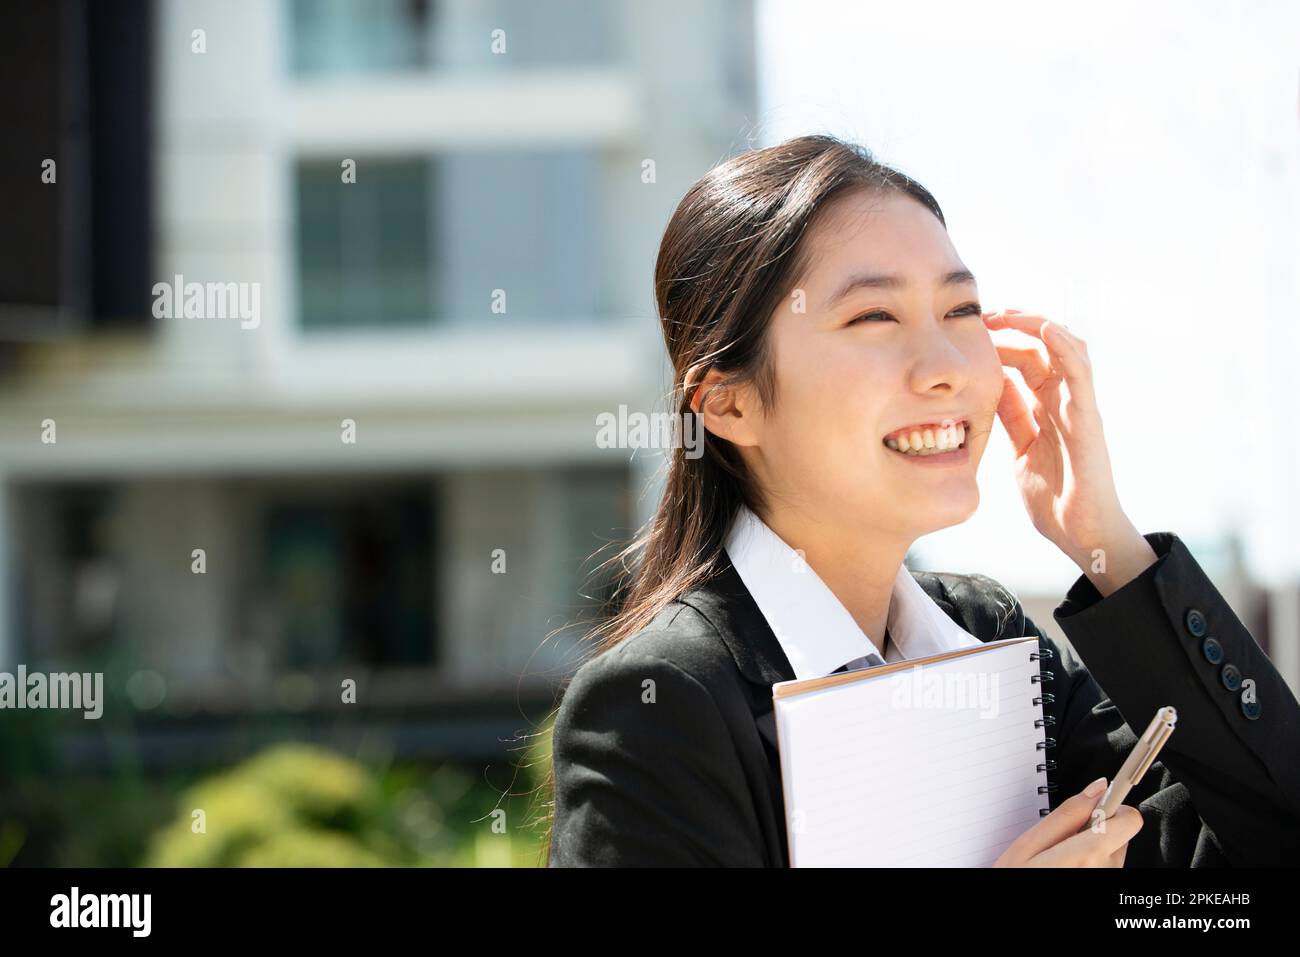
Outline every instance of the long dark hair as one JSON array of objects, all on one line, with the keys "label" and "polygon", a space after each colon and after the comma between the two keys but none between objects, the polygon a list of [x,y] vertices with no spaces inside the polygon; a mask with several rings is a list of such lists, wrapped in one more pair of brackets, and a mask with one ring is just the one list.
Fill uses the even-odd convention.
[{"label": "long dark hair", "polygon": [[[714,368],[725,376],[720,386],[752,382],[765,409],[774,407],[777,397],[767,331],[770,318],[810,266],[804,239],[816,215],[834,199],[854,190],[903,193],[921,202],[947,227],[942,211],[930,192],[905,174],[876,160],[867,148],[826,134],[796,137],[776,145],[745,152],[711,169],[688,190],[667,224],[654,268],[656,305],[675,380],[670,402],[680,422],[694,413],[690,402],[704,370]],[[589,633],[587,655],[595,656],[642,630],[668,604],[717,573],[725,535],[741,503],[762,513],[762,496],[733,445],[710,435],[700,457],[688,457],[682,442],[669,451],[666,482],[655,514],[628,545],[597,569],[599,575],[612,563],[619,568],[613,593],[614,613]],[[544,784],[549,811],[543,853],[546,858],[553,821],[554,777],[551,769]]]}]

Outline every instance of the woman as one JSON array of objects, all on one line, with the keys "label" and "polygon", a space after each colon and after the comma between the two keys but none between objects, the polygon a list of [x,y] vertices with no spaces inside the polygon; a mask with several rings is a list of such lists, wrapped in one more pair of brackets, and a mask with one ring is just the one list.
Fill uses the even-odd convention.
[{"label": "woman", "polygon": [[[702,457],[674,448],[662,501],[646,532],[625,553],[640,557],[629,593],[565,693],[553,730],[554,811],[549,846],[550,865],[789,865],[779,763],[772,727],[771,684],[1013,636],[1036,636],[1050,680],[1042,707],[1056,747],[1046,764],[1053,811],[1013,842],[995,863],[1006,866],[1177,866],[1295,864],[1300,852],[1300,707],[1274,667],[1174,533],[1139,534],[1116,496],[1085,343],[1060,325],[1015,311],[984,312],[931,193],[860,148],[826,136],[807,136],[737,156],[692,186],[666,228],[656,266],[656,299],[677,383],[678,413],[699,416],[708,433]],[[1069,641],[1058,643],[1042,635],[1011,595],[986,576],[909,572],[902,560],[916,538],[970,518],[979,503],[976,471],[996,418],[1014,444],[1018,484],[1034,527],[1082,569],[1054,616]],[[1090,813],[1148,720],[1165,703],[1177,707],[1179,728],[1125,805],[1104,827],[1089,827]],[[1023,345],[994,346],[994,328],[1023,332]],[[1028,404],[1003,367],[1019,369],[1032,393]]]}]

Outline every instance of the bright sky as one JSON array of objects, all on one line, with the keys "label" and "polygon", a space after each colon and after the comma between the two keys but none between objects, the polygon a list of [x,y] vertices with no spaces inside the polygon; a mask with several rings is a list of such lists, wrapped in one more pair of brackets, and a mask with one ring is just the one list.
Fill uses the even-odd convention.
[{"label": "bright sky", "polygon": [[[1300,3],[1106,2],[1070,10],[1037,3],[849,2],[758,0],[760,107],[754,145],[766,145],[800,133],[826,131],[857,140],[924,183],[939,199],[959,254],[979,278],[984,307],[1013,307],[1059,319],[1087,340],[1121,502],[1140,531],[1176,531],[1209,566],[1234,532],[1240,536],[1251,575],[1267,582],[1300,577],[1300,442],[1300,278]],[[1026,588],[1060,589],[1079,571],[1031,527],[1012,477],[1009,443],[1000,425],[981,466],[982,508],[970,522],[923,539],[917,551],[946,570],[978,570]]]}]

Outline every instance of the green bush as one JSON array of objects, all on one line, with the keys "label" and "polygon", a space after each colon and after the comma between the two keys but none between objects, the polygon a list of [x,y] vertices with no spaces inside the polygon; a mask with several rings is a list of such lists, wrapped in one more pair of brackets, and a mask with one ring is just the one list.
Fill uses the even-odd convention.
[{"label": "green bush", "polygon": [[[225,771],[197,782],[182,793],[174,820],[154,834],[142,863],[146,866],[183,867],[531,866],[537,863],[538,828],[528,826],[539,765],[526,760],[517,779],[500,790],[459,766],[391,768],[379,776],[360,764],[317,746],[294,743],[275,746]],[[493,811],[504,810],[509,827],[493,828]],[[196,830],[196,811],[202,811],[203,829]],[[545,746],[533,749],[533,758],[545,753]]]},{"label": "green bush", "polygon": [[351,866],[362,860],[377,864],[392,863],[367,846],[366,832],[382,813],[379,787],[363,767],[324,749],[297,743],[276,746],[186,790],[179,801],[180,817],[154,837],[144,862],[148,866],[249,866],[274,861],[283,866]]}]

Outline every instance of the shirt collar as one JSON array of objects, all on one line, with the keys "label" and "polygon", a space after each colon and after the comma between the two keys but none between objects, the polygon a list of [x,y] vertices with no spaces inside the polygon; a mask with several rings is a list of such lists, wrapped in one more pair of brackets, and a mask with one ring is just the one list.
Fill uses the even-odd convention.
[{"label": "shirt collar", "polygon": [[[878,644],[863,633],[849,612],[811,567],[747,506],[741,505],[724,542],[728,557],[777,638],[798,679],[823,676],[849,662],[869,654],[881,655]],[[901,563],[893,586],[887,626],[891,639],[885,661],[920,658],[950,650],[982,644],[941,610],[918,584],[906,566]]]}]

